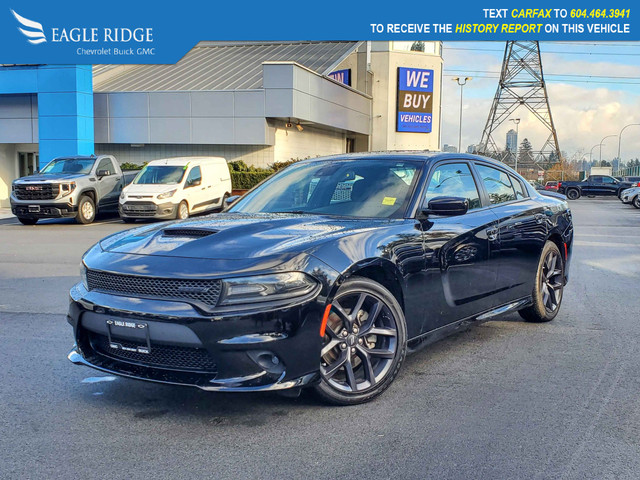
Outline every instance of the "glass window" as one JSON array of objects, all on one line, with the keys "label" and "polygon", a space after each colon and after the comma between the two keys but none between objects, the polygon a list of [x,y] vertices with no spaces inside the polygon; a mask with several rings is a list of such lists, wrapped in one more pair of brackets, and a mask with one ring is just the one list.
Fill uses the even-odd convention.
[{"label": "glass window", "polygon": [[103,158],[99,163],[96,172],[103,170],[105,170],[108,172],[107,175],[111,175],[115,174],[115,170],[112,163],[111,159],[107,158]]},{"label": "glass window", "polygon": [[64,158],[62,159],[54,159],[44,167],[40,173],[45,174],[69,173],[84,174],[89,174],[92,168],[95,163],[95,159]]},{"label": "glass window", "polygon": [[615,179],[611,177],[605,176],[606,177],[602,177],[603,181],[603,183],[608,184],[614,184],[616,183]]},{"label": "glass window", "polygon": [[480,197],[474,180],[468,165],[464,163],[452,163],[438,166],[433,173],[428,185],[424,205],[426,206],[430,200],[436,197],[448,196],[466,198],[469,203],[469,210],[481,207]]},{"label": "glass window", "polygon": [[358,160],[343,160],[303,162],[288,167],[275,174],[254,190],[246,195],[231,208],[230,212],[253,213],[303,213],[355,217],[401,218],[407,209],[422,162],[373,159],[360,159]]},{"label": "glass window", "polygon": [[[514,188],[516,194],[516,198],[518,199],[522,199],[528,197],[527,191],[521,181],[516,178],[517,177],[511,176],[510,175],[511,182]],[[549,182],[547,183],[552,183],[557,184],[557,182]]]},{"label": "glass window", "polygon": [[202,179],[201,170],[199,166],[196,166],[191,169],[187,177],[186,184],[186,187],[195,183],[201,182]]},{"label": "glass window", "polygon": [[603,177],[599,176],[594,176],[591,178],[591,182],[596,183],[603,183]]},{"label": "glass window", "polygon": [[147,164],[136,177],[133,182],[135,184],[177,184],[182,181],[186,167],[184,166],[160,165],[151,166]]},{"label": "glass window", "polygon": [[508,175],[503,171],[490,167],[484,165],[476,164],[478,171],[486,189],[491,203],[496,204],[512,201],[516,199],[516,195]]}]

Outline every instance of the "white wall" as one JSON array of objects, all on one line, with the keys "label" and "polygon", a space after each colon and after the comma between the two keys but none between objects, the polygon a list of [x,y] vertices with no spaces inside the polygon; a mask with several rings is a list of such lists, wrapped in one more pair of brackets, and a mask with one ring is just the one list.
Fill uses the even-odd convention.
[{"label": "white wall", "polygon": [[346,148],[346,137],[345,133],[320,129],[309,126],[303,124],[303,130],[301,133],[294,124],[291,128],[286,128],[286,122],[276,121],[274,156],[275,161],[282,162],[288,161],[292,159],[303,159],[305,158],[344,153]]},{"label": "white wall", "polygon": [[16,177],[16,151],[15,144],[0,144],[0,208],[6,208],[10,207],[9,196],[10,195],[11,183]]}]

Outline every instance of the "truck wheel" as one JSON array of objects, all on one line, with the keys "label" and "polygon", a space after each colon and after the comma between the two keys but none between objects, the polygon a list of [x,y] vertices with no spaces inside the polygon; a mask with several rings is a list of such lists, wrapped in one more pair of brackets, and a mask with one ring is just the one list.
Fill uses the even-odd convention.
[{"label": "truck wheel", "polygon": [[640,209],[640,195],[638,195],[633,199],[632,203],[635,208]]},{"label": "truck wheel", "polygon": [[39,220],[38,218],[18,217],[18,220],[24,225],[35,225],[38,221]]},{"label": "truck wheel", "polygon": [[189,210],[188,205],[186,201],[182,201],[179,205],[176,212],[176,219],[183,220],[189,218]]},{"label": "truck wheel", "polygon": [[92,199],[88,196],[84,195],[80,199],[78,206],[78,212],[76,217],[76,221],[81,224],[89,224],[94,221],[96,212],[94,203]]},{"label": "truck wheel", "polygon": [[571,200],[575,200],[579,198],[580,197],[580,193],[579,190],[575,189],[569,189],[566,194],[567,198]]}]

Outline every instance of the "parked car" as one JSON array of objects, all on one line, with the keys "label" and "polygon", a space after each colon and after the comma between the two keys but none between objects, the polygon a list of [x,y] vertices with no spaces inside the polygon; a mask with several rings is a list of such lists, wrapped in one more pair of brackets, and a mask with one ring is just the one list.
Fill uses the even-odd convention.
[{"label": "parked car", "polygon": [[556,181],[548,181],[545,183],[544,190],[553,191],[558,191],[558,182]]},{"label": "parked car", "polygon": [[231,193],[231,182],[228,164],[223,157],[181,157],[151,161],[143,168],[130,185],[125,188],[120,195],[119,212],[124,222],[133,222],[137,219],[153,218],[162,219],[185,219],[195,213],[202,213],[222,207]]},{"label": "parked car", "polygon": [[115,157],[108,155],[99,156],[80,156],[55,158],[37,173],[26,177],[19,178],[13,182],[10,200],[12,212],[23,225],[34,225],[42,218],[54,218],[71,217],[83,224],[91,223],[99,211],[116,211],[121,190],[133,179],[137,172],[123,173]]},{"label": "parked car", "polygon": [[559,311],[569,270],[573,237],[572,217],[566,201],[538,194],[523,178],[500,162],[473,155],[432,153],[366,153],[305,160],[283,169],[247,193],[219,215],[169,223],[142,226],[104,238],[82,257],[82,281],[72,288],[68,320],[73,327],[76,343],[68,356],[69,360],[101,371],[149,381],[194,386],[211,391],[257,391],[313,387],[324,400],[337,404],[365,403],[383,392],[397,375],[409,350],[433,341],[473,321],[485,321],[514,310],[530,322],[552,321]]},{"label": "parked car", "polygon": [[573,181],[566,181],[558,182],[558,192],[565,195],[569,200],[575,200],[584,195],[589,196],[616,196],[620,197],[622,191],[634,185],[632,182],[624,181],[620,181],[611,176],[603,175],[591,175],[584,180],[579,182]]},{"label": "parked car", "polygon": [[640,186],[636,186],[628,189],[625,189],[622,193],[620,199],[625,204],[631,204],[635,207],[640,209]]}]

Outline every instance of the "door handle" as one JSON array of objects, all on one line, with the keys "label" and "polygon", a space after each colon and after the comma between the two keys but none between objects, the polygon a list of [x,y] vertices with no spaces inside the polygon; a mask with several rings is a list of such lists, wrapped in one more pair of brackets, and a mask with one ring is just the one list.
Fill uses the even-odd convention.
[{"label": "door handle", "polygon": [[490,228],[486,230],[486,232],[488,240],[493,241],[494,241],[497,239],[498,235],[498,229],[496,228]]}]

